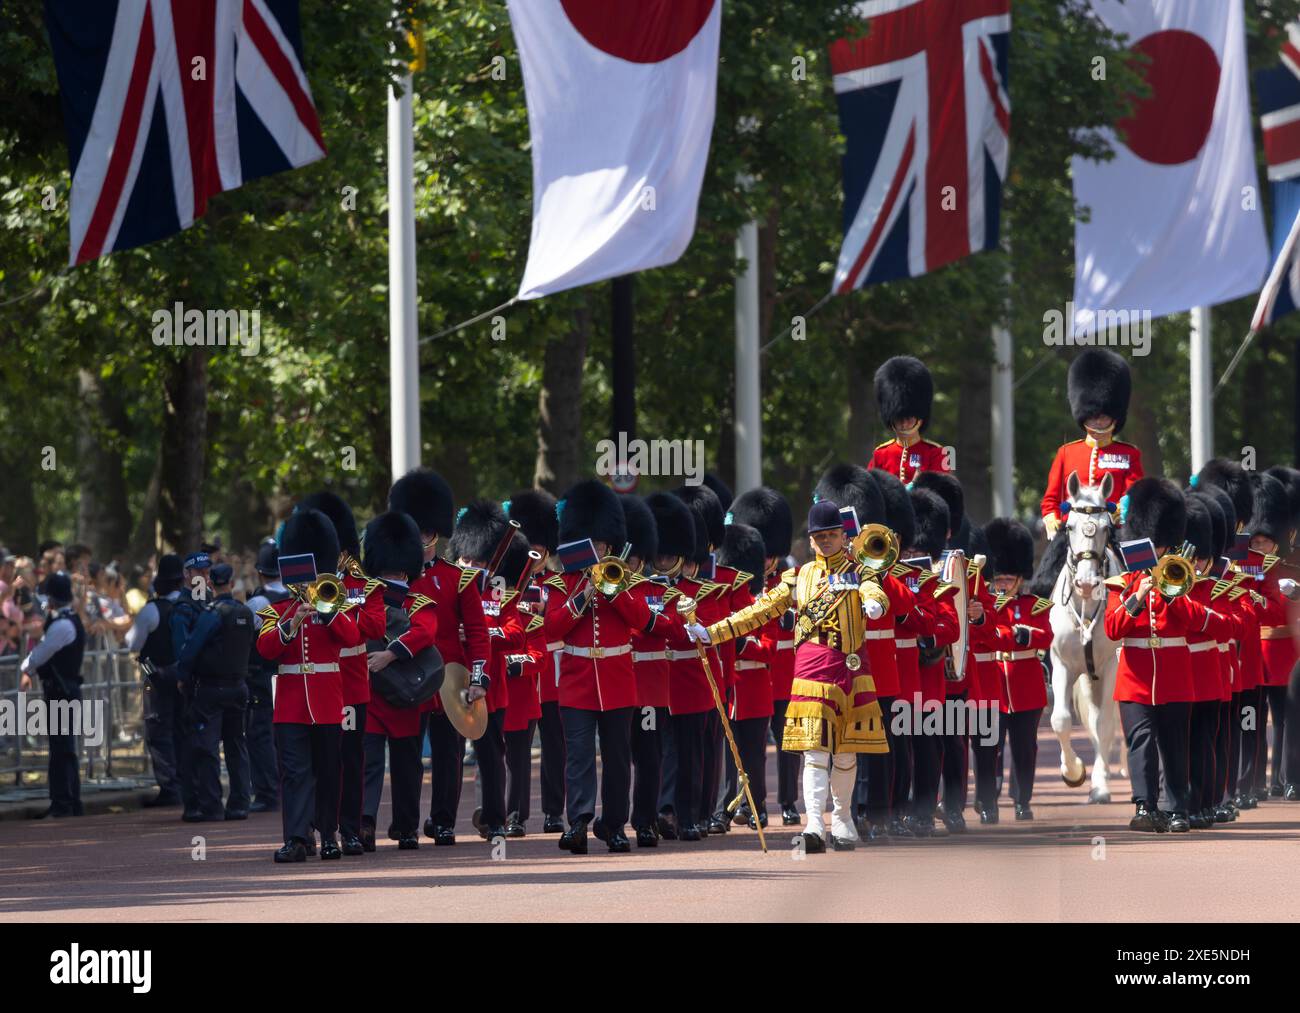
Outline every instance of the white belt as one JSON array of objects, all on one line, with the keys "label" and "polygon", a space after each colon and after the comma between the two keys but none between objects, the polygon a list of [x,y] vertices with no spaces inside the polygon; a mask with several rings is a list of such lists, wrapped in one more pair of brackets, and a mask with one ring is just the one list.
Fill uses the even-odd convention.
[{"label": "white belt", "polygon": [[579,657],[597,659],[618,656],[629,653],[632,649],[630,644],[626,644],[609,648],[597,647],[583,647],[571,646],[566,644],[563,648],[564,653]]},{"label": "white belt", "polygon": [[338,663],[325,663],[317,664],[309,663],[304,665],[281,665],[278,669],[278,675],[328,673],[341,671]]},{"label": "white belt", "polygon": [[1229,651],[1229,646],[1223,643],[1217,644],[1219,652],[1225,652],[1225,653]]},{"label": "white belt", "polygon": [[563,641],[558,641],[554,642],[548,642],[545,649],[549,652],[555,652],[563,650],[564,645]]},{"label": "white belt", "polygon": [[339,658],[348,657],[352,657],[366,654],[366,644],[360,644],[340,649],[339,654]]},{"label": "white belt", "polygon": [[1147,638],[1124,638],[1122,642],[1123,647],[1153,648],[1183,646],[1187,644],[1185,637],[1162,638],[1157,636]]},{"label": "white belt", "polygon": [[795,645],[793,638],[792,639],[786,640],[778,641],[776,645],[776,650],[793,650]]},{"label": "white belt", "polygon": [[892,640],[895,632],[891,629],[875,629],[865,631],[865,640]]},{"label": "white belt", "polygon": [[895,640],[895,646],[898,648],[917,648],[917,638],[899,638]]},{"label": "white belt", "polygon": [[665,650],[656,652],[633,652],[633,662],[640,662],[664,660],[668,660],[668,656],[669,652]]},{"label": "white belt", "polygon": [[671,661],[675,660],[698,659],[698,653],[695,651],[677,650],[679,651],[667,650],[663,653],[667,659]]},{"label": "white belt", "polygon": [[991,662],[997,659],[996,653],[989,652],[991,653],[976,653],[973,655],[975,662]]},{"label": "white belt", "polygon": [[1200,653],[1217,649],[1219,646],[1215,641],[1206,641],[1204,642],[1188,644],[1188,649],[1190,653]]},{"label": "white belt", "polygon": [[763,662],[748,660],[737,660],[736,665],[736,670],[750,670],[759,669],[767,667]]},{"label": "white belt", "polygon": [[998,661],[1006,662],[1033,659],[1037,659],[1038,655],[1036,650],[1023,650],[1012,652],[998,652],[995,656]]}]

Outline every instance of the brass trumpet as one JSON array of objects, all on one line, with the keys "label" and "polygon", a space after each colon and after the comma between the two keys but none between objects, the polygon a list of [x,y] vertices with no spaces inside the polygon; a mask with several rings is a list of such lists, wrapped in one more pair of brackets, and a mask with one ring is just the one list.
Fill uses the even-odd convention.
[{"label": "brass trumpet", "polygon": [[1190,592],[1195,582],[1195,572],[1193,564],[1183,555],[1169,554],[1162,557],[1150,571],[1154,587],[1167,599],[1175,599],[1183,596]]},{"label": "brass trumpet", "polygon": [[610,596],[617,594],[622,588],[627,578],[627,569],[623,560],[617,556],[611,555],[604,558],[590,570],[590,578],[593,584],[603,593]]},{"label": "brass trumpet", "polygon": [[882,524],[870,524],[862,528],[851,544],[851,550],[854,557],[860,565],[873,572],[887,571],[897,561],[900,550],[896,536],[892,530]]},{"label": "brass trumpet", "polygon": [[296,585],[291,589],[296,597],[319,614],[326,615],[338,612],[347,600],[347,593],[340,580],[333,575],[325,574],[317,577],[315,581],[302,585]]}]

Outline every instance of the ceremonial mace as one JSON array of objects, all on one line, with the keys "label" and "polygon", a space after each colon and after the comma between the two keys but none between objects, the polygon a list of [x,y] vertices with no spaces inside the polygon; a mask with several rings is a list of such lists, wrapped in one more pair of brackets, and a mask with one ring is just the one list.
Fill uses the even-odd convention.
[{"label": "ceremonial mace", "polygon": [[[743,766],[722,698],[712,672],[703,642],[694,639],[695,646],[708,681],[737,772],[740,790],[736,797],[727,805],[726,811],[729,816],[734,814],[743,798],[748,801],[763,852],[767,853],[764,831],[750,788],[748,776]],[[678,610],[688,625],[696,625],[696,601],[684,596],[678,603]]]}]

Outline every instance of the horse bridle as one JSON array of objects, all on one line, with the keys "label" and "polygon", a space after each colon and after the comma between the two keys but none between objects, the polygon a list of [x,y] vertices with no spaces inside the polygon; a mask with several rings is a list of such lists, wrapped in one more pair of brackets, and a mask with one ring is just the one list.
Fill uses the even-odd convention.
[{"label": "horse bridle", "polygon": [[[1086,669],[1089,676],[1094,682],[1098,679],[1092,649],[1092,632],[1097,620],[1104,611],[1105,599],[1098,603],[1091,616],[1085,617],[1073,607],[1073,593],[1062,587],[1062,603],[1083,643]],[[1101,551],[1090,549],[1075,552],[1072,547],[1066,563],[1069,581],[1068,586],[1073,587],[1077,564],[1086,560],[1098,561],[1104,580],[1109,574],[1111,556],[1109,550],[1114,547],[1115,531],[1113,524],[1106,524],[1107,542]],[[1071,507],[1070,513],[1110,515],[1110,510],[1101,506]]]}]

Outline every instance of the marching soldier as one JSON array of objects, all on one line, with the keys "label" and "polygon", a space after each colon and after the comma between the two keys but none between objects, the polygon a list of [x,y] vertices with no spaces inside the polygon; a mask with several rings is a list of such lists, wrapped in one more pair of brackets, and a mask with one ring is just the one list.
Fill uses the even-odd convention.
[{"label": "marching soldier", "polygon": [[[526,594],[526,609],[531,616],[532,635],[540,638],[544,653],[537,654],[533,663],[539,696],[539,713],[536,723],[541,750],[540,772],[543,833],[563,833],[565,777],[564,732],[559,712],[558,695],[560,642],[546,642],[540,619],[544,618],[547,589],[545,581],[551,560],[558,547],[558,523],[555,497],[543,490],[527,490],[516,494],[503,505],[509,518],[520,523],[533,551],[540,553],[541,559],[535,563],[532,582]],[[531,768],[531,735],[527,759]]]},{"label": "marching soldier", "polygon": [[888,608],[888,599],[876,583],[862,579],[861,569],[850,555],[839,508],[832,500],[813,504],[807,525],[816,559],[784,574],[780,588],[763,594],[754,605],[705,627],[699,624],[688,627],[689,635],[706,643],[723,642],[745,635],[794,606],[799,611],[794,681],[783,741],[784,748],[804,752],[803,771],[806,824],[802,836],[806,852],[817,853],[826,850],[824,815],[828,791],[833,804],[831,842],[835,850],[853,850],[857,840],[852,811],[852,797],[856,773],[856,752],[883,752],[888,748],[869,667],[864,658],[865,618],[877,618]]},{"label": "marching soldier", "polygon": [[[450,537],[453,530],[453,501],[450,488],[440,475],[428,469],[415,469],[395,482],[389,494],[389,509],[409,514],[421,532],[425,564],[424,572],[412,582],[412,590],[434,601],[437,618],[436,646],[445,664],[461,664],[470,671],[469,703],[487,696],[489,677],[486,670],[489,653],[488,635],[474,573],[438,557],[438,537]],[[463,776],[464,740],[444,713],[437,694],[424,708],[430,752],[431,782],[430,813],[423,830],[439,846],[455,845],[455,825]]]},{"label": "marching soldier", "polygon": [[[32,688],[31,671],[41,677],[43,696],[51,721],[49,729],[48,786],[50,806],[43,815],[54,818],[84,815],[80,787],[77,741],[70,729],[55,729],[53,721],[56,703],[81,701],[82,671],[86,634],[74,604],[71,579],[61,572],[49,576],[45,582],[47,609],[42,638],[21,663],[20,690],[26,692]],[[71,713],[66,707],[56,709],[63,714]]]},{"label": "marching soldier", "polygon": [[342,552],[351,563],[345,570],[342,557],[338,563],[339,577],[354,607],[353,615],[363,642],[340,650],[344,714],[340,744],[341,762],[341,788],[339,825],[343,855],[360,856],[365,850],[361,836],[365,771],[365,747],[366,711],[371,697],[366,642],[384,637],[384,586],[382,581],[367,577],[358,565],[361,550],[354,517],[350,508],[336,493],[321,491],[303,498],[297,510],[317,509],[329,518],[335,529]]},{"label": "marching soldier", "polygon": [[[544,616],[537,605],[520,598],[516,607],[524,630],[525,650],[507,656],[507,673],[510,681],[509,698],[503,727],[506,751],[507,784],[506,799],[507,818],[505,837],[518,838],[526,836],[526,825],[530,816],[532,759],[532,746],[541,714],[540,680],[552,676],[551,652],[547,650],[544,629]],[[529,571],[529,588],[536,574],[536,567],[543,566],[544,558],[526,560]],[[502,571],[512,572],[511,561],[508,557]]]},{"label": "marching soldier", "polygon": [[875,390],[881,417],[886,429],[894,435],[876,447],[867,468],[885,470],[908,486],[921,471],[948,471],[947,460],[943,446],[921,436],[929,421],[933,399],[933,380],[927,367],[919,360],[910,356],[895,356],[881,365],[875,375]]},{"label": "marching soldier", "polygon": [[[253,799],[248,811],[255,813],[279,811],[277,764],[274,745],[272,680],[275,667],[258,653],[255,639],[250,654],[248,683],[249,699],[245,737],[249,756],[250,775]],[[259,547],[255,568],[263,583],[255,589],[246,604],[255,615],[271,604],[290,598],[290,591],[279,581],[278,564],[279,548],[273,538],[267,538]]]},{"label": "marching soldier", "polygon": [[[284,845],[275,854],[276,863],[304,862],[314,826],[321,834],[321,859],[330,860],[343,856],[336,840],[340,787],[340,742],[343,692],[339,656],[341,649],[358,644],[360,635],[347,602],[333,612],[323,612],[296,598],[268,606],[259,615],[263,622],[257,645],[263,656],[278,663],[274,719],[280,768]],[[325,515],[315,510],[293,514],[285,524],[281,538],[281,555],[312,554],[318,577],[334,574],[340,551],[334,527]]]},{"label": "marching soldier", "polygon": [[[1011,791],[1016,820],[1033,820],[1030,804],[1037,761],[1037,729],[1048,698],[1039,653],[1050,648],[1053,635],[1050,623],[1051,602],[1021,591],[1025,582],[1034,576],[1034,548],[1032,535],[1018,520],[998,518],[983,527],[995,576],[989,584],[998,597],[994,626],[1002,642],[996,657],[996,692],[1001,715],[997,752],[1010,749],[1013,774]],[[996,765],[991,769],[977,767],[977,805],[982,823],[997,823]]]},{"label": "marching soldier", "polygon": [[186,775],[183,760],[184,752],[183,701],[176,676],[176,657],[171,632],[171,613],[182,593],[183,565],[180,555],[169,553],[160,557],[153,583],[154,594],[137,616],[125,640],[128,650],[137,654],[144,678],[145,735],[155,779],[159,788],[158,795],[143,802],[144,807],[162,807],[181,805],[181,782]]},{"label": "marching soldier", "polygon": [[1126,422],[1131,390],[1131,378],[1128,364],[1122,356],[1105,348],[1090,348],[1079,354],[1070,365],[1067,384],[1068,398],[1073,418],[1084,431],[1084,438],[1062,445],[1054,457],[1040,509],[1048,536],[1053,538],[1063,522],[1067,480],[1071,473],[1077,473],[1080,483],[1097,487],[1107,473],[1113,478],[1113,500],[1118,503],[1132,485],[1143,477],[1141,453],[1137,446],[1114,439]]},{"label": "marching soldier", "polygon": [[[1136,812],[1129,828],[1141,832],[1190,831],[1189,733],[1193,685],[1187,639],[1190,634],[1228,635],[1226,621],[1186,595],[1168,597],[1155,586],[1150,571],[1136,571],[1106,580],[1111,593],[1105,616],[1106,635],[1121,645],[1115,693],[1129,750],[1129,761]],[[1150,538],[1158,557],[1182,544],[1186,526],[1186,507],[1182,493],[1167,479],[1145,478],[1132,485],[1127,494],[1123,531],[1127,540]],[[1158,808],[1162,772],[1171,808],[1167,818]]]},{"label": "marching soldier", "polygon": [[[375,517],[365,528],[364,569],[382,581],[385,619],[385,634],[368,642],[367,669],[373,675],[399,659],[410,659],[435,642],[437,621],[435,602],[411,589],[410,582],[425,570],[421,535],[414,521],[407,514],[388,512]],[[392,819],[388,837],[397,841],[399,851],[419,849],[420,790],[423,777],[421,715],[416,707],[398,707],[374,691],[366,708],[364,733],[365,769],[361,838],[365,850],[374,852],[377,816],[383,789],[386,746],[392,785]]]},{"label": "marching soldier", "polygon": [[[770,730],[777,744],[777,801],[781,809],[783,826],[798,825],[801,821],[797,806],[800,754],[783,750],[781,744],[794,670],[794,612],[791,608],[763,625],[757,632],[766,656],[772,699]],[[781,494],[767,487],[761,487],[745,493],[735,500],[728,515],[729,523],[748,525],[760,532],[764,545],[763,591],[769,591],[777,586],[793,541],[793,519],[789,504]]]}]

